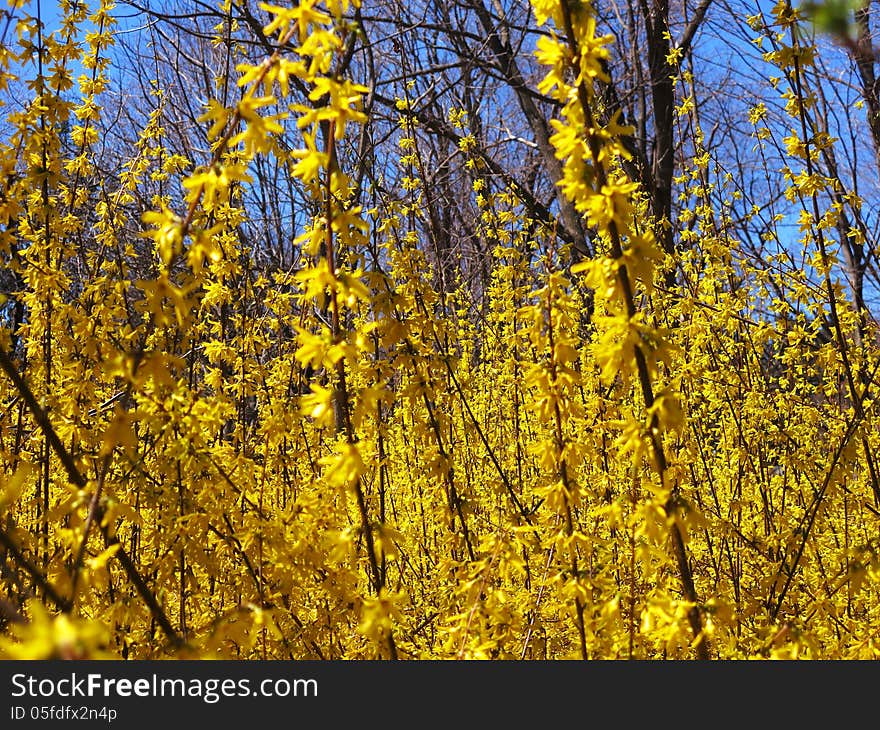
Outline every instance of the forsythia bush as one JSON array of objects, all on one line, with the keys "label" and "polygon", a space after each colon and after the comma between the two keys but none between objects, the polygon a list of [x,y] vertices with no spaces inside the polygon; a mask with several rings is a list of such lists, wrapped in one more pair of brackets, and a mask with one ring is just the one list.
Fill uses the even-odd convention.
[{"label": "forsythia bush", "polygon": [[[205,159],[188,159],[165,150],[164,92],[154,88],[154,109],[116,179],[97,167],[102,94],[112,81],[113,3],[65,0],[62,28],[47,39],[33,18],[19,21],[17,49],[2,48],[2,84],[14,83],[37,53],[29,103],[8,108],[0,154],[0,253],[15,284],[4,296],[0,388],[0,653],[7,657],[244,658],[876,658],[880,655],[879,422],[873,390],[880,354],[874,320],[837,284],[833,230],[843,210],[827,201],[858,198],[816,166],[827,139],[815,129],[808,67],[814,58],[796,12],[782,2],[768,17],[755,17],[791,126],[779,186],[801,213],[793,248],[809,265],[764,267],[753,261],[732,232],[728,207],[737,187],[706,152],[694,107],[683,102],[677,114],[698,132],[676,184],[681,226],[674,254],[658,245],[661,230],[674,224],[653,216],[641,185],[627,174],[626,127],[606,111],[599,89],[613,40],[600,34],[589,2],[531,0],[543,30],[535,52],[544,74],[538,89],[559,105],[550,140],[562,170],[561,189],[588,228],[595,255],[578,263],[553,226],[533,218],[515,186],[492,183],[477,157],[470,161],[480,234],[488,243],[488,285],[480,292],[433,270],[424,239],[431,177],[418,152],[411,98],[398,98],[400,166],[407,188],[364,208],[344,144],[359,132],[369,89],[349,76],[346,58],[360,0],[311,0],[262,6],[273,18],[263,32],[274,44],[261,63],[237,67],[238,99],[203,108],[211,147]],[[295,241],[303,263],[290,271],[259,272],[239,228],[253,213],[242,199],[258,157],[275,157],[311,200],[310,221]],[[777,141],[759,106],[752,116],[756,151]],[[467,155],[462,110],[449,110]],[[298,149],[281,142],[290,123],[300,131]],[[150,213],[130,212],[148,194]],[[687,93],[688,72],[675,80]]]}]

